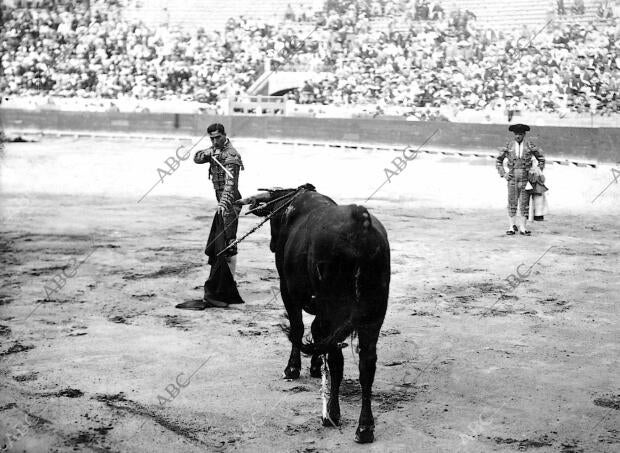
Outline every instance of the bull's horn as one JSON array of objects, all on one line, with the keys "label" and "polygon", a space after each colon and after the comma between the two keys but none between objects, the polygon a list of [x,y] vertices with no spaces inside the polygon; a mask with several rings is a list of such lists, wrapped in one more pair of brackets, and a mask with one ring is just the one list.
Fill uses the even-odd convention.
[{"label": "bull's horn", "polygon": [[252,197],[248,197],[246,198],[240,199],[233,202],[234,205],[241,206],[251,204],[253,203],[253,201]]},{"label": "bull's horn", "polygon": [[270,194],[268,193],[258,193],[258,194],[245,198],[235,201],[234,204],[239,205],[239,206],[251,204],[255,204],[258,202],[268,201],[270,198]]}]

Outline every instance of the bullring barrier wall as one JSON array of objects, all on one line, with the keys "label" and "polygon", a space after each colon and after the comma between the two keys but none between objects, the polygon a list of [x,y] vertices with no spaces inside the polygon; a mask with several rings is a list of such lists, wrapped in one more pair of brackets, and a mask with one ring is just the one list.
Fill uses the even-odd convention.
[{"label": "bullring barrier wall", "polygon": [[[332,142],[417,147],[433,136],[424,149],[442,148],[470,151],[493,152],[513,136],[507,129],[508,125],[455,123],[447,122],[415,122],[398,119],[379,119],[308,118],[273,116],[216,116],[193,114],[132,113],[109,112],[69,112],[46,110],[21,110],[0,108],[0,119],[3,130],[14,132],[45,133],[79,132],[180,136],[203,136],[209,123],[222,122],[230,136],[288,141],[303,140],[328,143]],[[529,137],[542,148],[547,156],[558,159],[620,163],[620,128],[605,128],[533,126]]]}]

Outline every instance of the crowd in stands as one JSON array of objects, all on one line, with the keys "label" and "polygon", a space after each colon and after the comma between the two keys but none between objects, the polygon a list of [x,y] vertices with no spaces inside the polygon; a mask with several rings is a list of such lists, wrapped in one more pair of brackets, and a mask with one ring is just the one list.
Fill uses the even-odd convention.
[{"label": "crowd in stands", "polygon": [[[409,6],[399,14],[408,27],[384,31],[372,30],[366,22],[351,20],[357,27],[345,35],[327,31],[315,38],[318,48],[307,54],[309,68],[331,72],[321,80],[310,80],[294,94],[299,103],[335,103],[352,104],[361,103],[394,104],[417,107],[450,107],[454,109],[488,109],[557,112],[571,111],[610,114],[620,111],[620,27],[616,19],[589,24],[562,22],[545,28],[542,32],[523,30],[515,34],[477,27],[474,14],[457,11],[431,21],[418,22],[407,14],[418,14]],[[365,18],[367,13],[350,4],[345,10],[339,9],[336,14],[348,13]]]},{"label": "crowd in stands", "polygon": [[[323,11],[310,18],[306,13],[300,18],[287,8],[288,22],[276,26],[242,18],[232,19],[223,31],[184,30],[174,27],[151,27],[122,20],[118,3],[92,0],[88,9],[85,2],[49,2],[55,5],[37,9],[18,9],[2,6],[0,89],[5,95],[15,96],[45,93],[53,96],[91,98],[184,99],[212,104],[232,94],[244,93],[261,73],[266,58],[279,70],[309,70],[324,75],[307,80],[304,86],[287,94],[298,102],[336,105],[375,104],[380,108],[391,105],[415,108],[492,109],[556,112],[588,112],[605,115],[620,112],[620,22],[607,14],[599,21],[587,24],[562,21],[540,30],[498,31],[476,25],[476,16],[467,11],[444,11],[441,1],[413,0],[327,0]],[[309,37],[294,26],[300,19],[320,24]],[[387,27],[374,27],[375,19],[387,16],[400,18]]]},{"label": "crowd in stands", "polygon": [[114,99],[120,96],[130,96],[147,99],[183,99],[214,103],[227,89],[242,90],[251,84],[264,60],[264,46],[269,44],[273,34],[264,26],[220,33],[197,30],[190,33],[174,28],[163,27],[152,28],[140,23],[131,23],[121,20],[120,7],[107,1],[105,7],[89,10],[83,2],[67,3],[56,8],[20,9],[5,8],[2,13],[4,23],[1,34],[1,65],[0,90],[9,95],[37,94],[43,92],[62,97],[97,97]]}]

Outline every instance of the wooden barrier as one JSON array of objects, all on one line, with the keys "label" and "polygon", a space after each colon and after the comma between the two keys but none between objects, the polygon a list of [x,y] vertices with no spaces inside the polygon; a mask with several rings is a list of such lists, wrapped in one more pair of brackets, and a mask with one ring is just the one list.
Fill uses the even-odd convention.
[{"label": "wooden barrier", "polygon": [[[458,151],[477,152],[484,154],[495,153],[499,147],[512,138],[507,125],[497,125],[439,122],[412,122],[401,120],[352,119],[328,118],[307,118],[276,116],[235,115],[218,117],[209,115],[186,114],[126,113],[84,113],[53,111],[34,111],[10,109],[0,109],[0,124],[4,130],[14,132],[68,131],[89,133],[94,132],[107,133],[182,136],[203,136],[209,123],[221,122],[230,136],[282,141],[315,141],[324,143],[339,142],[362,145],[386,145],[388,150],[392,147],[407,146],[417,147],[433,134],[429,147],[442,148]],[[566,161],[590,161],[610,163],[620,163],[620,128],[605,128],[533,126],[527,137],[539,145],[547,156]]]}]

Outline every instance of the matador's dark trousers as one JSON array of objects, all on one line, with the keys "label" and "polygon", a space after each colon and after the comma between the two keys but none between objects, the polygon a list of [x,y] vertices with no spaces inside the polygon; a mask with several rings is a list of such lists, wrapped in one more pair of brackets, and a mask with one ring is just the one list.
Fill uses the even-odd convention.
[{"label": "matador's dark trousers", "polygon": [[[239,207],[235,206],[230,210],[224,212],[223,218],[225,227],[225,231],[224,235],[226,239],[226,244],[228,245],[236,240],[237,231],[238,227],[238,219],[242,208],[240,205]],[[237,246],[234,246],[225,253],[226,256],[232,256],[237,254]]]},{"label": "matador's dark trousers", "polygon": [[[233,205],[230,209],[225,210],[223,214],[224,229],[225,245],[227,246],[236,240],[238,225],[238,220],[242,207]],[[229,257],[237,254],[237,245],[227,250],[223,255]],[[216,198],[219,204],[221,192],[216,192]],[[242,197],[237,193],[234,199],[239,199]]]}]

